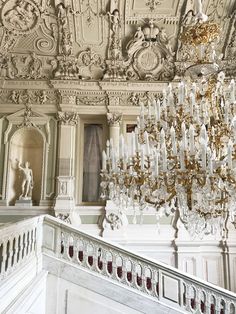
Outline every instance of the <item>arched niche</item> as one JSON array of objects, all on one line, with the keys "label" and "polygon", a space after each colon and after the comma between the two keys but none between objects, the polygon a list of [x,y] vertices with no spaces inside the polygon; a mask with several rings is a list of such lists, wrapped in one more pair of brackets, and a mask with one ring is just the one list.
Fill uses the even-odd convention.
[{"label": "arched niche", "polygon": [[32,192],[32,199],[34,205],[39,205],[41,199],[42,193],[42,182],[44,159],[44,152],[45,140],[43,135],[37,128],[31,127],[23,127],[15,132],[11,138],[10,142],[9,151],[8,183],[7,199],[9,205],[14,205],[16,200],[18,199],[21,193],[22,177],[22,171],[18,167],[18,160],[24,167],[26,161],[28,161],[33,172],[33,178],[34,184]]}]

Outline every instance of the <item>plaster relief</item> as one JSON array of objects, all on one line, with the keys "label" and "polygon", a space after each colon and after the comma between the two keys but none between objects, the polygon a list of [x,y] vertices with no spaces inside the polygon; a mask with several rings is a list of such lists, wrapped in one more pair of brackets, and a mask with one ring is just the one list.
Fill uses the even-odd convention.
[{"label": "plaster relief", "polygon": [[134,35],[133,39],[131,39],[126,48],[128,56],[129,64],[127,71],[128,78],[132,79],[153,80],[173,80],[175,72],[174,59],[174,53],[171,46],[171,37],[167,35],[165,28],[160,28],[155,25],[153,20],[150,20],[148,25],[142,28],[138,27]]},{"label": "plaster relief", "polygon": [[30,32],[38,26],[40,13],[38,7],[33,1],[29,0],[17,0],[13,1],[8,1],[3,5],[1,14],[3,25],[8,29],[20,34],[26,34]]}]

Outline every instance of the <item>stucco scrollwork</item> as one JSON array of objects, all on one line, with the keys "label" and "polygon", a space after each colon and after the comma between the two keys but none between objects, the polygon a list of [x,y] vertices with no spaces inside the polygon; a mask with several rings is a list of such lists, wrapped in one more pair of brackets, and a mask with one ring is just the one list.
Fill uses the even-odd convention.
[{"label": "stucco scrollwork", "polygon": [[73,126],[77,124],[78,122],[78,117],[79,117],[78,113],[74,112],[65,112],[59,111],[57,114],[57,120],[58,120],[60,124],[67,125],[71,125]]},{"label": "stucco scrollwork", "polygon": [[16,0],[14,1],[6,1],[2,8],[1,16],[3,25],[8,29],[20,34],[26,34],[34,30],[39,23],[40,12],[38,6],[31,0]]}]

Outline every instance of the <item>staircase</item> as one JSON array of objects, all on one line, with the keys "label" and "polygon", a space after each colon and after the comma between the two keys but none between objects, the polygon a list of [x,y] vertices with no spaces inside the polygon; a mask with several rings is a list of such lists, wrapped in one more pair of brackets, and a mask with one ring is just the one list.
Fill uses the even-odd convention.
[{"label": "staircase", "polygon": [[[76,229],[51,216],[41,216],[2,227],[0,231],[0,313],[65,313],[59,309],[54,308],[50,310],[40,309],[35,300],[41,300],[40,304],[48,301],[45,292],[45,286],[50,286],[56,298],[58,298],[57,285],[53,284],[60,279],[66,285],[74,285],[75,289],[83,294],[85,290],[95,297],[106,298],[107,302],[112,302],[113,313],[156,313],[160,314],[187,313],[228,314],[236,314],[236,294],[189,275],[169,266],[144,257],[98,237],[92,236]],[[67,313],[85,313],[67,309]],[[124,306],[127,310],[115,309],[116,305],[120,307]]]}]

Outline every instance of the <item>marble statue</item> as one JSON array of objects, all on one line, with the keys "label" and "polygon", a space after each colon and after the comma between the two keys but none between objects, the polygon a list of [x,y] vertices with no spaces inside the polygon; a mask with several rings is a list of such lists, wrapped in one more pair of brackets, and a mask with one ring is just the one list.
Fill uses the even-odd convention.
[{"label": "marble statue", "polygon": [[196,21],[201,22],[206,22],[208,20],[208,16],[203,13],[203,11],[202,0],[194,0],[195,17]]},{"label": "marble statue", "polygon": [[112,13],[108,12],[109,17],[110,17],[111,26],[111,30],[112,30],[114,35],[118,35],[119,34],[119,30],[121,26],[120,23],[120,14],[118,9],[115,9]]},{"label": "marble statue", "polygon": [[133,55],[133,54],[140,46],[145,39],[144,33],[143,32],[141,28],[142,27],[138,27],[136,32],[134,36],[132,41],[130,43],[127,50],[128,55]]},{"label": "marble statue", "polygon": [[172,50],[170,39],[167,34],[165,29],[163,28],[161,28],[157,36],[157,40],[168,50],[171,55],[175,54],[174,53]]},{"label": "marble statue", "polygon": [[29,168],[29,164],[30,165],[28,161],[25,162],[25,167],[22,166],[18,160],[18,168],[22,171],[23,175],[22,188],[21,194],[19,198],[20,199],[31,199],[30,193],[33,187],[33,173],[31,168]]}]

